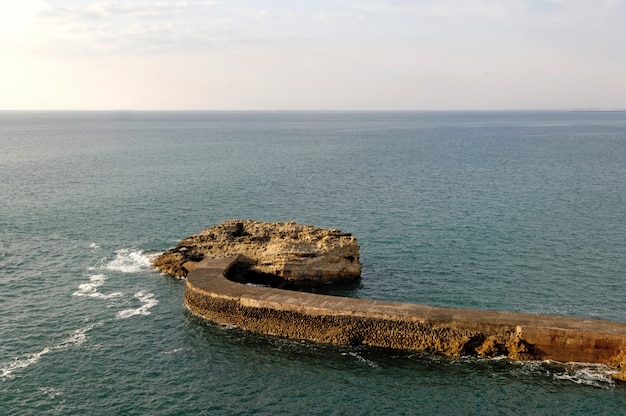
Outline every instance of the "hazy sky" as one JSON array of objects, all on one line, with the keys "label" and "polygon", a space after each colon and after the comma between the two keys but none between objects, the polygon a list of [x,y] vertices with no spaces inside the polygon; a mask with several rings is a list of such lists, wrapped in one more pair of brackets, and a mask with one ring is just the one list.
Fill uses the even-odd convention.
[{"label": "hazy sky", "polygon": [[239,110],[310,109],[365,110],[626,108],[626,0],[442,0],[192,1],[0,0],[0,109],[180,109]]}]

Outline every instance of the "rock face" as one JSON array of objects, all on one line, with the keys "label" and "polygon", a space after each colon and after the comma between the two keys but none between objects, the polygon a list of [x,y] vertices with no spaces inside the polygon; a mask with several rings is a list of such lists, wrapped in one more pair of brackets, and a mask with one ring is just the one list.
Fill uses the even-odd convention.
[{"label": "rock face", "polygon": [[242,269],[238,275],[242,281],[265,284],[275,287],[289,288],[312,287],[333,284],[353,283],[360,279],[362,266],[359,260],[359,246],[356,240],[351,234],[332,229],[325,229],[289,222],[270,223],[251,220],[229,220],[204,230],[181,241],[176,247],[165,252],[154,261],[154,265],[163,272],[176,277],[184,277],[196,267],[197,263],[206,258],[221,258],[239,254],[243,256]]}]

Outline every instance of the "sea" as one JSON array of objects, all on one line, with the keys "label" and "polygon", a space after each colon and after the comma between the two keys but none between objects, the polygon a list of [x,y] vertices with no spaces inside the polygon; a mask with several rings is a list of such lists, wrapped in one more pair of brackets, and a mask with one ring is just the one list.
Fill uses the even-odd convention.
[{"label": "sea", "polygon": [[360,285],[331,291],[333,295],[444,306],[561,315],[626,322],[626,112],[527,111],[473,112],[162,112],[120,111],[91,112],[1,111],[0,124],[0,415],[626,415],[626,386],[612,381],[610,367],[582,363],[514,362],[507,359],[449,358],[431,354],[383,350],[361,346],[339,347],[251,334],[236,328],[198,321],[183,306],[184,282],[153,270],[152,259],[185,237],[228,219],[292,221],[351,232],[360,243],[363,271]]}]

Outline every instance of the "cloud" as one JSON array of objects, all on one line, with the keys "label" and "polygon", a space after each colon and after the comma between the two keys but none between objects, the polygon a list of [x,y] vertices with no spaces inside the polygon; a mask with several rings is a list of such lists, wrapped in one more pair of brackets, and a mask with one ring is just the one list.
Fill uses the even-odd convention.
[{"label": "cloud", "polygon": [[74,19],[103,19],[117,17],[148,18],[164,18],[171,17],[178,14],[194,12],[200,10],[213,7],[217,4],[211,1],[191,2],[155,2],[99,1],[77,6],[62,6],[49,4],[43,14],[49,17],[68,17]]},{"label": "cloud", "polygon": [[[0,70],[4,75],[0,107],[31,106],[45,107],[138,108],[371,108],[464,108],[557,106],[559,97],[619,96],[622,75],[626,68],[626,51],[620,43],[625,37],[626,0],[378,0],[303,2],[206,1],[36,0],[2,0],[0,7],[0,46],[5,64]],[[550,106],[539,103],[543,96]]]},{"label": "cloud", "polygon": [[419,2],[408,0],[374,0],[376,1],[364,2],[359,8],[373,12],[408,15],[415,17],[430,18],[447,18],[463,16],[486,17],[492,18],[501,16],[507,12],[515,2],[504,2],[492,0],[424,0]]},{"label": "cloud", "polygon": [[527,10],[532,14],[548,14],[555,13],[563,11],[563,6],[557,2],[546,0],[526,0]]},{"label": "cloud", "polygon": [[326,9],[322,6],[295,3],[292,9],[271,8],[267,9],[257,8],[256,3],[217,3],[213,1],[164,1],[160,2],[128,1],[65,2],[39,2],[36,8],[30,8],[29,21],[24,23],[20,30],[27,34],[19,48],[41,54],[84,55],[115,54],[181,54],[240,48],[249,45],[292,49],[295,42],[301,42],[304,48],[316,39],[330,40],[340,40],[341,36],[351,31],[351,23],[362,20],[361,16],[338,8]]},{"label": "cloud", "polygon": [[11,0],[28,17],[22,20],[19,27],[4,25],[8,43],[13,42],[8,34],[22,33],[16,49],[44,55],[59,54],[63,55],[140,54],[171,54],[176,55],[237,48],[246,45],[264,45],[270,48],[283,45],[290,49],[293,43],[299,41],[306,45],[313,38],[327,31],[318,27],[320,21],[336,21],[335,25],[349,18],[348,14],[332,12],[325,13],[305,9],[282,10],[274,8],[269,10],[256,8],[255,4],[223,4],[210,1],[133,2],[117,1],[77,2],[37,2],[37,7],[26,7],[18,0]]},{"label": "cloud", "polygon": [[192,2],[141,2],[105,1],[86,3],[62,4],[42,1],[22,2],[18,1],[9,7],[13,14],[21,17],[18,24],[12,23],[10,18],[0,18],[0,22],[6,35],[0,38],[0,46],[13,44],[16,49],[39,54],[84,55],[122,53],[120,54],[170,53],[189,50],[225,39],[223,25],[220,19],[220,13],[215,10],[216,3],[210,1]]},{"label": "cloud", "polygon": [[364,20],[363,16],[359,14],[353,13],[347,13],[325,12],[321,12],[316,15],[317,19],[326,20],[355,20],[360,21]]}]

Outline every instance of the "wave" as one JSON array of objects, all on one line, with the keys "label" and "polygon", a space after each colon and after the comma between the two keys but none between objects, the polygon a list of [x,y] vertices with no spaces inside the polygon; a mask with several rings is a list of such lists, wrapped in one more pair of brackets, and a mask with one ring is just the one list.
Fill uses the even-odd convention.
[{"label": "wave", "polygon": [[179,347],[181,348],[175,348],[171,350],[165,351],[162,353],[167,355],[174,354],[184,351],[186,349],[183,347]]},{"label": "wave", "polygon": [[346,353],[342,353],[342,355],[346,356],[350,356],[354,358],[359,362],[372,368],[379,368],[380,366],[375,362],[369,359],[363,357],[363,356],[356,352],[348,352]]},{"label": "wave", "polygon": [[615,385],[615,381],[611,375],[617,372],[615,368],[603,364],[570,362],[565,363],[549,360],[545,361],[529,361],[517,363],[517,366],[530,373],[542,373],[552,377],[555,380],[560,380],[588,386],[612,389]]},{"label": "wave", "polygon": [[44,348],[38,352],[14,358],[13,360],[3,364],[0,368],[0,379],[3,380],[11,379],[15,377],[14,373],[17,371],[23,370],[36,363],[39,362],[42,357],[54,351],[68,348],[74,346],[78,346],[82,344],[86,341],[87,337],[86,333],[101,323],[97,323],[75,330],[70,336],[54,346]]},{"label": "wave", "polygon": [[[14,378],[16,372],[23,370],[40,361],[42,357],[55,351],[83,344],[87,338],[87,333],[96,325],[103,324],[104,321],[74,330],[70,336],[55,345],[44,348],[37,352],[16,357],[0,366],[0,381]],[[144,254],[142,250],[134,250],[122,249],[116,251],[116,257],[104,266],[108,270],[120,271],[126,273],[134,273],[151,267],[153,256]],[[106,274],[94,274],[89,277],[89,282],[80,284],[72,296],[105,299],[123,297],[123,292],[102,293],[98,291],[104,284],[107,278]],[[139,300],[142,304],[139,308],[121,310],[115,315],[119,319],[124,319],[138,315],[150,315],[149,310],[157,304],[158,300],[154,298],[154,294],[142,291],[134,293],[134,298]],[[89,246],[95,251],[100,247],[93,243]]]},{"label": "wave", "polygon": [[128,309],[120,311],[116,315],[118,319],[125,319],[133,316],[140,315],[149,315],[150,313],[149,309],[156,305],[158,302],[158,300],[154,298],[154,294],[150,293],[144,293],[143,291],[139,291],[133,296],[143,303],[141,307],[133,309]]},{"label": "wave", "polygon": [[566,380],[578,384],[599,387],[607,387],[611,388],[615,385],[615,381],[610,375],[616,373],[615,369],[605,365],[596,364],[567,363],[562,365],[562,371],[553,373],[553,377],[558,380]]},{"label": "wave", "polygon": [[83,297],[89,297],[105,299],[109,299],[122,296],[124,294],[121,292],[115,292],[108,294],[99,293],[98,288],[102,286],[106,279],[106,275],[102,274],[98,274],[90,276],[90,282],[81,284],[78,286],[78,290],[73,293],[74,296]]},{"label": "wave", "polygon": [[[152,259],[158,254],[145,254],[142,250],[120,249],[115,251],[115,258],[99,268],[112,271],[116,271],[126,273],[133,273],[152,268]],[[120,297],[124,295],[122,292],[114,292],[106,294],[99,292],[99,288],[104,285],[107,278],[107,274],[95,274],[90,277],[90,281],[79,285],[78,290],[73,293],[74,296],[83,297],[89,297],[103,299],[108,299]],[[133,296],[144,304],[138,308],[130,309],[119,311],[116,315],[118,319],[123,319],[137,315],[150,315],[149,309],[156,305],[158,301],[152,293],[140,291]],[[89,246],[93,248],[97,247],[97,243],[93,243]]]},{"label": "wave", "polygon": [[42,356],[47,354],[52,350],[47,347],[36,353],[26,356],[22,358],[14,358],[14,360],[4,365],[0,369],[0,378],[3,380],[13,378],[13,373],[17,370],[23,369],[28,367],[33,364],[39,361]]},{"label": "wave", "polygon": [[63,395],[62,391],[56,388],[52,387],[39,387],[39,391],[48,397],[48,399],[54,399],[59,396]]},{"label": "wave", "polygon": [[107,270],[123,272],[124,273],[137,273],[143,270],[147,270],[152,268],[152,261],[156,255],[154,254],[145,254],[143,250],[120,249],[116,251],[115,258],[106,264],[105,267]]}]

